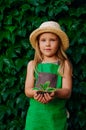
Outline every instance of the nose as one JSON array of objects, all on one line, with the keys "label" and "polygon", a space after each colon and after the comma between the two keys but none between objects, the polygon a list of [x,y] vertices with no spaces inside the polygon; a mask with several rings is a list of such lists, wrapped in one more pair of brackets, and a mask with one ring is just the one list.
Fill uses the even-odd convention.
[{"label": "nose", "polygon": [[50,41],[46,41],[46,46],[50,46]]}]

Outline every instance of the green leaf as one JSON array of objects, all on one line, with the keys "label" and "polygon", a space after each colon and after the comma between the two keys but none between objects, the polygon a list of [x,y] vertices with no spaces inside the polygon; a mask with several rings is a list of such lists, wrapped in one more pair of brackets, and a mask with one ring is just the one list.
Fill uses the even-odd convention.
[{"label": "green leaf", "polygon": [[41,88],[39,87],[34,87],[33,90],[41,90]]},{"label": "green leaf", "polygon": [[22,37],[25,37],[26,33],[26,29],[25,28],[17,30],[16,34],[17,32],[17,36],[18,35]]},{"label": "green leaf", "polygon": [[5,26],[4,28],[8,30],[12,33],[16,28],[18,26]]},{"label": "green leaf", "polygon": [[86,95],[86,82],[81,82],[80,85],[80,92],[85,95]]},{"label": "green leaf", "polygon": [[46,81],[44,85],[45,87],[46,88],[50,86],[50,81]]},{"label": "green leaf", "polygon": [[47,89],[50,85],[50,81],[46,81],[44,84],[40,84],[40,89],[44,91],[47,90]]},{"label": "green leaf", "polygon": [[28,0],[31,5],[36,6],[38,5],[38,0]]},{"label": "green leaf", "polygon": [[56,88],[49,87],[46,89],[47,90],[45,91],[52,92],[56,90]]},{"label": "green leaf", "polygon": [[0,71],[2,71],[3,67],[3,60],[4,56],[1,56],[0,59]]},{"label": "green leaf", "polygon": [[40,84],[40,89],[43,91],[45,91],[46,88],[45,88],[44,84]]},{"label": "green leaf", "polygon": [[28,10],[29,8],[30,10],[30,5],[29,4],[25,4],[21,6],[22,11],[24,11],[24,12]]},{"label": "green leaf", "polygon": [[23,67],[24,61],[22,59],[17,59],[15,62],[17,72],[18,71],[21,71],[19,70]]},{"label": "green leaf", "polygon": [[6,56],[12,58],[13,58],[17,57],[16,53],[14,49],[14,47],[10,46],[12,47],[8,48],[8,50],[6,52]]},{"label": "green leaf", "polygon": [[0,36],[1,34],[0,39],[1,42],[4,38],[5,39],[10,40],[11,36],[9,31],[5,30],[1,31],[0,32]]},{"label": "green leaf", "polygon": [[79,123],[81,127],[82,129],[84,125],[85,127],[86,121],[86,112],[84,112],[80,111],[79,113],[78,111]]},{"label": "green leaf", "polygon": [[46,90],[47,88],[48,86],[49,88],[50,83],[51,82],[47,81],[43,84],[40,84],[40,88],[41,86],[42,90]]},{"label": "green leaf", "polygon": [[85,54],[86,56],[86,46],[83,46],[81,50],[82,54]]},{"label": "green leaf", "polygon": [[7,26],[12,25],[12,15],[8,15],[10,16],[6,16],[4,22],[4,24],[9,25]]}]

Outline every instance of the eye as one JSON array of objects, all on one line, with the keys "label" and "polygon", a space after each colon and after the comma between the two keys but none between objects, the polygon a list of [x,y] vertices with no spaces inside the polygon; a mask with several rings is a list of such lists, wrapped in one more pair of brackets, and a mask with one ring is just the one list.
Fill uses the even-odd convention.
[{"label": "eye", "polygon": [[42,42],[45,42],[47,40],[43,38],[39,40]]},{"label": "eye", "polygon": [[50,41],[56,41],[56,39],[55,38],[51,38]]}]

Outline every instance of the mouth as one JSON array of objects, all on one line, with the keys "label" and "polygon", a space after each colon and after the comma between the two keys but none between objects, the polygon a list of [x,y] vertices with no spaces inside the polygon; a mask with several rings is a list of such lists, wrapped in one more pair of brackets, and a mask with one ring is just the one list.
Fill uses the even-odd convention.
[{"label": "mouth", "polygon": [[46,49],[44,50],[46,51],[50,51],[52,49],[48,48]]}]

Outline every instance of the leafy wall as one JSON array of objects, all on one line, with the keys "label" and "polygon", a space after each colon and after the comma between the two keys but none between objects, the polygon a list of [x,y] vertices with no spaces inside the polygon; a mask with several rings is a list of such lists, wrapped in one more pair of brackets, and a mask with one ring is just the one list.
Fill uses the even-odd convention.
[{"label": "leafy wall", "polygon": [[34,55],[34,51],[30,45],[29,40],[29,34],[43,22],[43,21],[52,20],[59,22],[63,29],[68,34],[70,41],[70,47],[67,53],[73,65],[74,72],[73,77],[73,89],[71,97],[68,102],[67,106],[70,112],[70,117],[68,121],[69,123],[69,130],[85,130],[86,128],[86,66],[85,62],[86,54],[86,19],[84,19],[86,14],[86,4],[85,0],[30,0],[0,0],[0,130],[23,130],[25,125],[25,119],[27,110],[29,103],[29,99],[25,96],[24,91],[24,85],[26,73],[26,69],[28,61],[32,59]]}]

